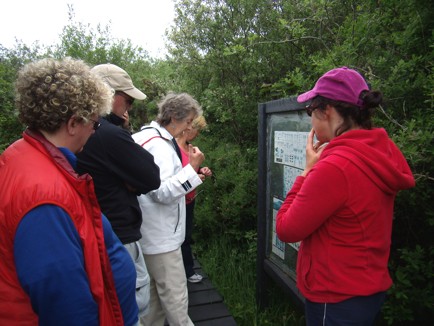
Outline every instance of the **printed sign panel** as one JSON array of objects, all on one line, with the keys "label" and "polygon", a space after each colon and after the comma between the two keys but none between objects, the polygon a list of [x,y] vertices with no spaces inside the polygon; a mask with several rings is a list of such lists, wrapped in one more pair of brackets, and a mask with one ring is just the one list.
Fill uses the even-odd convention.
[{"label": "printed sign panel", "polygon": [[267,196],[269,210],[267,215],[269,216],[268,227],[269,232],[267,256],[286,273],[295,279],[297,255],[299,249],[300,243],[285,243],[279,240],[276,234],[275,228],[276,224],[276,215],[288,192],[294,183],[297,176],[301,174],[305,166],[305,154],[307,139],[311,127],[310,120],[303,111],[288,111],[290,112],[277,113],[269,116],[267,120],[267,144],[269,157],[267,159],[269,167],[267,174],[268,183]]},{"label": "printed sign panel", "polygon": [[258,104],[258,129],[259,133],[258,144],[258,240],[257,257],[257,299],[260,306],[267,301],[268,293],[267,283],[270,278],[290,292],[303,309],[304,299],[296,286],[296,264],[300,243],[287,243],[280,241],[276,233],[276,216],[288,192],[293,185],[296,179],[303,171],[305,164],[305,151],[308,134],[311,129],[311,120],[305,112],[305,103],[298,103],[295,97]]}]

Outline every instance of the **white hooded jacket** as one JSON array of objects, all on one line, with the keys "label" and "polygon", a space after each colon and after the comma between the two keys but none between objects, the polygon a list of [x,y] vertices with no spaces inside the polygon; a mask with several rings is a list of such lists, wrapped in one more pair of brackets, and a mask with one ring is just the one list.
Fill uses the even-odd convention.
[{"label": "white hooded jacket", "polygon": [[178,249],[182,244],[185,238],[185,195],[194,189],[202,183],[197,173],[189,163],[184,168],[172,142],[173,137],[164,127],[160,126],[157,122],[153,121],[149,126],[143,127],[141,131],[132,135],[133,140],[153,155],[155,163],[159,166],[161,183],[159,188],[138,197],[143,219],[141,229],[142,237],[140,241],[142,248],[143,254],[156,254],[169,252]]}]

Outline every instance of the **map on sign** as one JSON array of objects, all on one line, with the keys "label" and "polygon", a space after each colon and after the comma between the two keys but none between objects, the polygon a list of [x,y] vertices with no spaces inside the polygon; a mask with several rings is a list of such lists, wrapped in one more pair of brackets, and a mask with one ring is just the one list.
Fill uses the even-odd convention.
[{"label": "map on sign", "polygon": [[[296,177],[300,175],[305,166],[305,154],[307,139],[309,132],[281,131],[274,131],[274,163],[283,165],[283,190],[285,195],[291,188],[295,181]],[[279,240],[275,232],[276,216],[278,210],[283,202],[277,198],[273,198],[273,223],[272,246],[272,252],[282,259],[285,259],[285,244]],[[297,251],[299,250],[300,242],[288,244]]]},{"label": "map on sign", "polygon": [[278,164],[283,164],[283,181],[284,193],[285,195],[291,189],[296,177],[300,175],[305,166],[305,154],[308,132],[279,131],[275,131],[274,140],[274,162]]},{"label": "map on sign", "polygon": [[280,131],[275,131],[274,146],[274,151],[275,155],[274,162],[277,163],[295,167],[300,169],[304,169],[305,163],[305,154],[308,132]]}]

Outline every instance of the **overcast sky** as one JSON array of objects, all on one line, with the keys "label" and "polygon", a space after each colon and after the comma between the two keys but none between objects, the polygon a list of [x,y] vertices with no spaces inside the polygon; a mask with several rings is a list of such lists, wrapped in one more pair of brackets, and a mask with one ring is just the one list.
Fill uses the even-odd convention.
[{"label": "overcast sky", "polygon": [[11,47],[16,43],[15,38],[29,45],[38,40],[42,45],[53,45],[57,43],[64,26],[68,25],[68,3],[73,6],[75,14],[75,21],[90,25],[95,29],[99,22],[103,27],[110,23],[112,36],[116,38],[130,39],[134,45],[141,46],[152,56],[156,57],[164,54],[164,31],[173,23],[174,13],[172,0],[122,0],[118,1],[102,0],[7,0],[2,3],[0,14],[0,44],[6,47]]}]

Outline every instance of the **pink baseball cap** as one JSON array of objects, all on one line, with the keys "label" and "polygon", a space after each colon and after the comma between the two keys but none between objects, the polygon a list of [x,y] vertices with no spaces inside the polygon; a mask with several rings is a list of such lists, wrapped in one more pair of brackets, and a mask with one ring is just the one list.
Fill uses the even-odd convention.
[{"label": "pink baseball cap", "polygon": [[360,107],[364,104],[359,95],[364,91],[368,91],[369,87],[364,79],[357,71],[345,67],[341,67],[329,71],[319,78],[313,89],[298,96],[297,101],[300,102],[305,102],[319,95],[332,100],[341,101],[346,102]]}]

